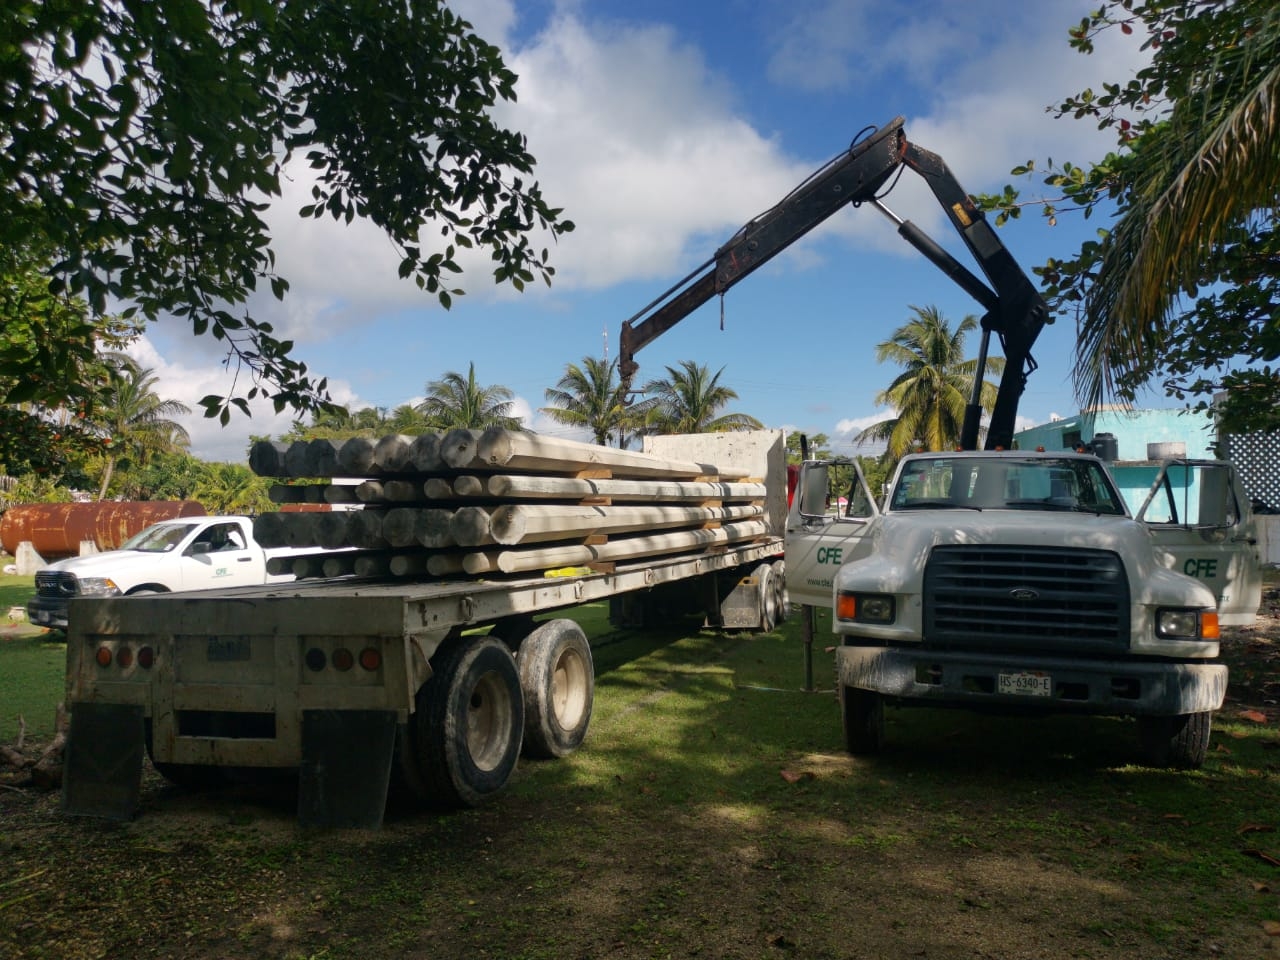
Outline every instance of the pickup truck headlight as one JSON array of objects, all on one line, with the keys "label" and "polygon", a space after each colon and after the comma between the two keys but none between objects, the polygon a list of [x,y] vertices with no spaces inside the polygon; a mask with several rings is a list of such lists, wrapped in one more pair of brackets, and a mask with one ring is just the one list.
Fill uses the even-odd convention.
[{"label": "pickup truck headlight", "polygon": [[891,595],[850,593],[841,592],[837,595],[836,608],[837,619],[844,621],[883,624],[893,623],[896,616],[895,598]]},{"label": "pickup truck headlight", "polygon": [[1164,608],[1157,610],[1156,623],[1157,635],[1164,639],[1185,640],[1216,640],[1220,638],[1217,610]]},{"label": "pickup truck headlight", "polygon": [[121,590],[110,578],[100,577],[79,578],[80,595],[91,597],[107,597],[121,595]]}]

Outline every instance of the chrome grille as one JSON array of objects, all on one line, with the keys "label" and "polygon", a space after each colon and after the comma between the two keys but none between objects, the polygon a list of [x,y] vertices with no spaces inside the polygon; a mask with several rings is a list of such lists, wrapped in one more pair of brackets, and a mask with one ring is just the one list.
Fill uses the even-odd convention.
[{"label": "chrome grille", "polygon": [[1119,555],[1103,550],[991,545],[962,545],[934,547],[927,564],[924,582],[924,641],[935,647],[980,650],[1024,650],[1110,653],[1129,646],[1129,588]]}]

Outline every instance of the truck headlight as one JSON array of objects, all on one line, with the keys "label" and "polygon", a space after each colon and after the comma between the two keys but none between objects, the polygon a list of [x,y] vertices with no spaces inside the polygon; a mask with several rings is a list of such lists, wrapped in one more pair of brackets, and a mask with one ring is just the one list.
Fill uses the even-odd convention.
[{"label": "truck headlight", "polygon": [[1156,623],[1157,634],[1162,638],[1180,640],[1218,640],[1220,636],[1217,610],[1211,610],[1166,608],[1157,610]]},{"label": "truck headlight", "polygon": [[896,614],[895,598],[891,595],[848,593],[841,592],[837,595],[836,606],[836,618],[843,621],[885,624],[894,622]]},{"label": "truck headlight", "polygon": [[80,596],[105,597],[121,595],[120,589],[110,578],[100,577],[79,578]]}]

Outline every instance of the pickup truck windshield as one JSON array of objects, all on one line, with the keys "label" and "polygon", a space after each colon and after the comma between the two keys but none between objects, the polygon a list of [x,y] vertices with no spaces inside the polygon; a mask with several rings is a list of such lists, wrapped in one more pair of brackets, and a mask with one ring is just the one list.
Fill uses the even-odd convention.
[{"label": "pickup truck windshield", "polygon": [[1096,461],[1081,458],[1019,457],[1006,455],[991,457],[946,457],[922,459],[905,463],[892,496],[891,510],[966,509],[991,509],[1045,511],[1070,511],[1110,515],[1124,515],[1125,511],[1119,496],[1100,464]]},{"label": "pickup truck windshield", "polygon": [[143,552],[163,553],[171,550],[179,544],[191,529],[190,525],[182,524],[159,524],[148,528],[121,544],[121,550],[133,550]]}]

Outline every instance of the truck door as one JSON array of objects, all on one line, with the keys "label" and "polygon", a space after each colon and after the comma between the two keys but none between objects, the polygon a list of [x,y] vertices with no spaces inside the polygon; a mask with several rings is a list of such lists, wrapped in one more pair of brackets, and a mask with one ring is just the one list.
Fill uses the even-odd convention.
[{"label": "truck door", "polygon": [[1150,529],[1160,560],[1169,568],[1201,580],[1212,589],[1218,601],[1220,623],[1224,625],[1252,625],[1261,600],[1261,568],[1254,520],[1234,467],[1226,461],[1180,460],[1165,461],[1136,517]]},{"label": "truck door", "polygon": [[182,590],[195,590],[263,583],[265,572],[260,549],[247,538],[244,530],[237,522],[211,524],[198,534],[186,547],[180,561]]},{"label": "truck door", "polygon": [[856,461],[836,460],[832,461],[809,461],[802,464],[796,489],[788,515],[785,548],[788,593],[792,602],[822,607],[831,607],[835,574],[853,545],[864,536],[868,522],[880,512]]}]

